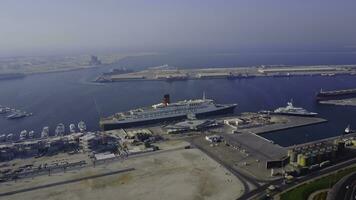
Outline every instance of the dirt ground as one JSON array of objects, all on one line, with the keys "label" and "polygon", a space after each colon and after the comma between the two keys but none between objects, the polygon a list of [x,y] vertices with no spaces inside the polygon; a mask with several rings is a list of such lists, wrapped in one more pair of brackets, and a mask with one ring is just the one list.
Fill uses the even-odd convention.
[{"label": "dirt ground", "polygon": [[136,157],[125,160],[83,169],[79,171],[71,171],[64,173],[55,174],[51,176],[41,176],[30,179],[25,179],[14,182],[4,183],[0,184],[0,193],[61,181],[73,179],[131,167],[135,167],[135,170],[118,174],[97,178],[85,180],[77,182],[20,193],[4,197],[0,199],[12,199],[17,200],[26,199],[45,199],[49,200],[66,199],[76,200],[81,199],[91,200],[104,199],[108,200],[115,199],[150,199],[154,200],[161,199],[190,199],[194,200],[207,199],[235,199],[242,195],[244,189],[240,181],[223,167],[199,150],[195,149],[180,149],[151,154],[144,156]]}]

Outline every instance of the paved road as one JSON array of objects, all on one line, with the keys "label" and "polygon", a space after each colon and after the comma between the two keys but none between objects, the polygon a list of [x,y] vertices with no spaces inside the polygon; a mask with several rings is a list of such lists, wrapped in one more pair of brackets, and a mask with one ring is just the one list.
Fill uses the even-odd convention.
[{"label": "paved road", "polygon": [[356,171],[355,173],[349,174],[349,175],[344,177],[335,184],[332,189],[329,195],[328,194],[328,199],[335,200],[355,200],[356,198]]},{"label": "paved road", "polygon": [[279,190],[284,191],[293,187],[301,183],[309,181],[312,179],[318,178],[320,176],[335,172],[340,169],[345,168],[353,164],[356,164],[356,158],[349,160],[331,166],[318,171],[313,172],[307,175],[300,178],[289,184],[285,185],[283,185],[283,181],[282,179],[268,183],[262,187],[255,190],[244,196],[248,197],[249,198],[254,197],[261,197],[265,194],[265,190],[271,185],[277,185],[279,188]]},{"label": "paved road", "polygon": [[344,187],[346,188],[347,186],[346,193],[344,195],[344,200],[352,200],[356,199],[356,181],[354,180],[353,182],[347,183],[348,185]]}]

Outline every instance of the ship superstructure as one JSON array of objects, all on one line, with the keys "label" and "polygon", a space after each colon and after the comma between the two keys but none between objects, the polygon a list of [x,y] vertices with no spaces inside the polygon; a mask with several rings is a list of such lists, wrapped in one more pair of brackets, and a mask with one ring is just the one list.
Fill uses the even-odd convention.
[{"label": "ship superstructure", "polygon": [[291,100],[290,102],[287,102],[287,106],[286,107],[282,107],[278,108],[273,111],[261,111],[260,113],[268,114],[272,114],[289,115],[306,116],[316,116],[318,113],[308,111],[303,108],[299,107],[294,107],[294,106]]},{"label": "ship superstructure", "polygon": [[182,119],[187,118],[187,115],[193,114],[198,117],[202,117],[212,115],[224,114],[233,112],[237,104],[217,104],[211,99],[207,99],[204,97],[201,99],[186,100],[180,101],[173,103],[170,102],[170,96],[167,94],[165,94],[162,103],[151,105],[153,106],[135,109],[125,112],[117,113],[112,116],[105,118],[100,120],[100,126],[105,130],[109,130],[149,124],[168,121]]}]

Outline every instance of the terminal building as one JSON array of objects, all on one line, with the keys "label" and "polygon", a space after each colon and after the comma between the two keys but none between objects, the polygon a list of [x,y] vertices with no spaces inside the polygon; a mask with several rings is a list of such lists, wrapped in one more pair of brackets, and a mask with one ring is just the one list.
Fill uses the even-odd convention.
[{"label": "terminal building", "polygon": [[188,120],[181,122],[171,125],[169,125],[165,127],[164,128],[168,134],[183,133],[183,132],[194,131],[198,131],[205,130],[210,128],[215,127],[219,125],[215,120]]}]

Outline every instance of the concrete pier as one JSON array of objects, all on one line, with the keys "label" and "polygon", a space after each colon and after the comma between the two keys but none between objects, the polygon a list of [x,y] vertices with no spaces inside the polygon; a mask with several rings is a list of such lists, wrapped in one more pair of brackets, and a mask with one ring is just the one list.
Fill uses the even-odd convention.
[{"label": "concrete pier", "polygon": [[285,121],[281,123],[277,123],[249,129],[241,130],[241,132],[256,134],[260,135],[266,133],[283,130],[300,127],[305,126],[313,125],[327,122],[327,120],[322,118],[312,117],[308,117],[288,116],[284,116],[280,115],[282,116],[275,116],[281,119],[279,120],[285,120]]},{"label": "concrete pier", "polygon": [[95,81],[100,82],[132,81],[146,81],[150,80],[159,81],[179,81],[196,79],[200,80],[207,79],[238,79],[260,77],[285,77],[307,75],[314,76],[319,75],[323,76],[346,75],[356,75],[356,65],[334,65],[332,66],[326,65],[320,66],[266,66],[261,66],[241,67],[219,68],[184,69],[182,69],[167,67],[167,69],[161,68],[155,68],[134,72],[122,74],[123,73],[113,74],[104,74],[98,77]]}]

